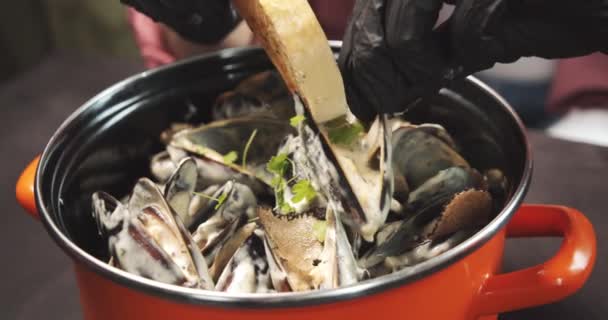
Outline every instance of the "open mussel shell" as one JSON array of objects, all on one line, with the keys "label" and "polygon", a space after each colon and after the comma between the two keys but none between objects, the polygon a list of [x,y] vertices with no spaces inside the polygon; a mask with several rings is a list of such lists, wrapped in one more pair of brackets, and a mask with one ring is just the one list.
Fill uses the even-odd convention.
[{"label": "open mussel shell", "polygon": [[321,288],[334,288],[354,284],[361,280],[365,276],[365,271],[358,266],[354,252],[343,225],[340,220],[339,213],[334,209],[328,207],[326,214],[326,222],[327,226],[324,244],[324,257],[323,262],[328,264],[329,271],[332,271],[332,278],[326,278],[326,281]]},{"label": "open mussel shell", "polygon": [[293,107],[293,100],[283,81],[276,71],[265,71],[249,77],[240,82],[238,86],[232,90],[224,93],[217,98],[212,109],[212,116],[214,120],[220,120],[247,116],[248,117],[267,117],[274,118],[286,121],[295,115]]},{"label": "open mussel shell", "polygon": [[92,198],[93,215],[95,219],[99,235],[105,235],[110,234],[120,230],[123,226],[123,220],[128,218],[129,213],[126,207],[119,201],[107,193],[101,191],[93,193]]},{"label": "open mussel shell", "polygon": [[327,289],[355,283],[361,279],[363,272],[358,267],[346,234],[339,220],[332,209],[326,208],[318,208],[307,213],[286,215],[280,215],[265,207],[259,207],[258,214],[266,235],[266,248],[273,285],[279,291],[304,291],[316,289]]},{"label": "open mussel shell", "polygon": [[237,250],[242,246],[253,233],[257,227],[256,222],[250,222],[240,228],[223,244],[214,258],[209,271],[212,278],[215,282],[219,278],[220,274],[224,269]]},{"label": "open mussel shell", "polygon": [[[98,223],[102,223],[102,228],[114,231],[108,235],[109,248],[114,265],[128,272],[162,282],[197,288],[213,289],[213,284],[208,274],[207,267],[202,256],[184,226],[165,200],[157,186],[147,178],[142,178],[136,184],[126,206],[102,193],[94,193],[93,200]],[[112,213],[107,212],[113,209]]]},{"label": "open mussel shell", "polygon": [[401,126],[393,132],[392,143],[394,152],[393,155],[393,165],[396,173],[404,175],[405,179],[410,190],[413,190],[417,188],[440,171],[452,167],[469,167],[468,162],[458,153],[452,140],[442,127],[438,126],[427,125],[415,126],[411,125],[409,126]]},{"label": "open mussel shell", "polygon": [[274,246],[270,244],[270,241],[266,233],[264,236],[264,247],[267,260],[271,277],[271,281],[274,289],[278,292],[288,292],[292,291],[291,286],[288,279],[288,274],[281,262],[279,258],[273,250]]},{"label": "open mussel shell", "polygon": [[255,195],[248,186],[233,181],[229,181],[216,191],[211,197],[215,199],[221,200],[221,202],[215,201],[210,202],[206,211],[201,213],[198,218],[192,225],[194,229],[192,236],[209,263],[211,263],[224,244],[232,237],[240,225],[245,221],[255,217],[257,204],[257,199]]},{"label": "open mussel shell", "polygon": [[[312,121],[305,121],[298,128],[311,167],[316,174],[312,179],[317,179],[316,183],[329,201],[338,204],[344,213],[341,217],[343,221],[358,232],[366,241],[373,242],[373,236],[385,221],[389,211],[393,192],[392,164],[390,131],[386,129],[386,116],[379,116],[367,132],[355,138],[353,143],[348,145],[332,142],[330,136],[336,127],[352,125],[346,117],[338,123],[324,124],[317,124]],[[296,110],[310,117],[310,113],[303,105],[296,94]]]},{"label": "open mussel shell", "polygon": [[264,245],[264,232],[258,228],[255,232],[247,232],[248,236],[243,240],[241,244],[235,251],[219,277],[216,288],[219,291],[241,293],[265,293],[274,291],[272,283]]},{"label": "open mussel shell", "polygon": [[[181,131],[173,136],[167,150],[174,161],[178,161],[185,157],[190,156],[194,157],[197,163],[200,178],[199,189],[211,185],[222,184],[229,180],[233,180],[248,185],[257,193],[270,193],[268,175],[265,169],[265,165],[275,153],[286,136],[295,132],[293,127],[284,121],[264,118],[235,118],[215,122],[195,128]],[[233,155],[234,158],[228,161],[225,155]]]},{"label": "open mussel shell", "polygon": [[175,163],[178,163],[182,160],[188,157],[193,158],[197,166],[198,176],[196,190],[209,190],[216,186],[220,186],[229,181],[235,181],[247,185],[258,194],[263,195],[270,193],[270,189],[263,175],[257,175],[250,172],[237,165],[225,163],[218,154],[214,154],[211,150],[208,154],[210,157],[193,154],[181,149],[171,146],[167,146],[167,152]]},{"label": "open mussel shell", "polygon": [[292,291],[304,291],[311,290],[319,286],[322,281],[318,279],[313,279],[313,269],[321,262],[320,258],[323,250],[323,244],[316,235],[315,226],[322,224],[322,219],[316,217],[312,214],[305,214],[293,215],[289,217],[275,215],[270,208],[259,207],[258,214],[261,223],[268,238],[271,254],[274,258],[279,270],[286,275],[286,279],[289,286]]},{"label": "open mussel shell", "polygon": [[492,210],[492,198],[488,192],[481,190],[469,189],[455,195],[452,199],[445,207],[441,215],[426,226],[423,235],[430,239],[439,239],[458,232],[459,230],[472,229],[485,225],[489,220]]},{"label": "open mussel shell", "polygon": [[360,260],[360,265],[365,268],[370,268],[382,262],[387,257],[400,255],[412,250],[427,241],[443,237],[454,233],[462,229],[477,227],[487,222],[492,212],[492,199],[480,174],[475,169],[459,167],[453,167],[441,171],[413,191],[411,195],[407,206],[408,214],[405,219],[385,225],[377,234],[375,246],[367,252]]},{"label": "open mussel shell", "polygon": [[463,167],[451,167],[440,171],[426,181],[416,189],[411,192],[407,204],[406,209],[409,213],[414,214],[424,213],[426,211],[439,210],[457,194],[468,189],[475,188],[486,189],[482,176],[474,169]]},{"label": "open mussel shell", "polygon": [[196,210],[193,206],[194,193],[197,183],[197,178],[198,176],[196,162],[191,158],[189,157],[184,159],[178,164],[177,168],[167,181],[164,192],[164,196],[166,200],[182,221],[186,226],[190,225],[196,214]]}]

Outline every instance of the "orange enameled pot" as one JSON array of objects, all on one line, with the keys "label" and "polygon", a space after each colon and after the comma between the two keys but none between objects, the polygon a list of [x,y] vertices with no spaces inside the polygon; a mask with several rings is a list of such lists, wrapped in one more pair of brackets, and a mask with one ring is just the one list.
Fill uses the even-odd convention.
[{"label": "orange enameled pot", "polygon": [[[497,313],[553,302],[572,294],[585,283],[594,265],[596,248],[594,231],[588,220],[577,210],[560,206],[520,204],[529,184],[532,166],[530,152],[523,126],[506,102],[477,80],[470,78],[444,89],[438,96],[408,115],[413,122],[439,122],[464,146],[462,152],[472,165],[480,169],[501,168],[512,183],[502,209],[489,224],[472,237],[442,255],[405,270],[338,289],[303,293],[236,295],[183,288],[138,277],[107,265],[108,252],[96,231],[90,208],[90,194],[100,189],[115,194],[125,194],[138,177],[148,174],[148,158],[163,147],[157,142],[159,133],[171,123],[179,121],[200,122],[210,118],[209,106],[218,94],[232,87],[246,76],[272,67],[261,48],[228,49],[182,62],[132,77],[102,92],[70,116],[51,138],[43,153],[28,166],[17,183],[17,198],[23,207],[42,222],[51,236],[73,259],[85,319],[264,319],[366,319],[399,315],[411,319],[495,319]],[[562,247],[554,257],[542,264],[514,272],[500,274],[505,237],[542,237],[546,236],[563,237]]]}]

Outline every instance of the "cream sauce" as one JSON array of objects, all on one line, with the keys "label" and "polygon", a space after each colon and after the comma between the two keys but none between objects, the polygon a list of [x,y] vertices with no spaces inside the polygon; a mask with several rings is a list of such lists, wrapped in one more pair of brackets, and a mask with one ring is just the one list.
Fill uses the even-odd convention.
[{"label": "cream sauce", "polygon": [[239,293],[267,293],[271,291],[272,287],[268,265],[263,253],[257,252],[252,243],[254,237],[259,237],[259,234],[254,233],[236,252],[222,273],[217,284],[216,289],[221,291]]},{"label": "cream sauce", "polygon": [[[383,123],[384,119],[377,118],[365,136],[359,142],[349,146],[333,144],[327,139],[332,149],[349,185],[363,212],[365,223],[361,226],[359,231],[365,240],[371,242],[375,233],[384,224],[390,208],[390,199],[392,195],[392,171],[391,161],[386,161],[382,159],[390,159],[390,143],[385,144],[386,140],[390,142],[390,131],[385,132]],[[377,155],[379,150],[379,168],[372,168],[371,163]],[[328,137],[328,127],[320,126],[320,131]],[[391,185],[385,186],[386,181]]]},{"label": "cream sauce", "polygon": [[388,257],[384,260],[384,266],[394,271],[418,264],[435,257],[447,251],[455,246],[471,235],[471,231],[459,231],[452,236],[440,243],[427,242],[419,246],[408,252],[398,256]]}]

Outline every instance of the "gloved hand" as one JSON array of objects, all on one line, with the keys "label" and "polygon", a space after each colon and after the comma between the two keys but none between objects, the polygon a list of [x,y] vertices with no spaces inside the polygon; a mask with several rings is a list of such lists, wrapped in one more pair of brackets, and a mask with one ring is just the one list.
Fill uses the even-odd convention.
[{"label": "gloved hand", "polygon": [[241,19],[236,12],[229,0],[119,0],[124,4],[128,5],[139,11],[157,22],[164,23],[186,39],[199,44],[214,44],[220,41],[224,38],[237,26]]},{"label": "gloved hand", "polygon": [[595,52],[608,50],[608,0],[457,0],[454,12],[447,22],[433,29],[443,0],[357,0],[345,35],[339,63],[344,78],[351,111],[361,119],[370,119],[377,113],[399,113],[410,103],[433,94],[451,81],[491,67],[496,63],[511,63],[524,56],[536,56],[550,59],[580,56]]}]

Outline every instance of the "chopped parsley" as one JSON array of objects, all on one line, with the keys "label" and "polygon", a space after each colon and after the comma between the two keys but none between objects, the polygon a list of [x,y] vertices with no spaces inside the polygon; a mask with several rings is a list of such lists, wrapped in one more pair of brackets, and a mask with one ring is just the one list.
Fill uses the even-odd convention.
[{"label": "chopped parsley", "polygon": [[284,214],[285,215],[295,212],[295,208],[294,208],[288,203],[281,199],[279,205],[280,213]]},{"label": "chopped parsley", "polygon": [[250,136],[246,144],[243,152],[242,167],[245,168],[246,166],[246,162],[247,154],[254,139],[257,133],[257,129],[255,129]]},{"label": "chopped parsley", "polygon": [[[295,210],[284,198],[285,190],[291,182],[297,179],[297,175],[286,181],[285,178],[285,174],[291,164],[293,165],[291,161],[286,153],[280,153],[279,155],[273,156],[267,164],[267,170],[275,174],[275,175],[271,181],[271,184],[275,191],[275,195],[278,209],[284,214],[295,212]],[[291,188],[292,194],[293,192],[292,202],[296,203],[304,200],[308,202],[313,200],[316,196],[316,192],[310,181],[306,179],[302,179],[295,183]]]},{"label": "chopped parsley", "polygon": [[297,115],[291,118],[290,119],[290,125],[296,128],[297,128],[299,124],[303,122],[305,120],[305,116],[301,115]]},{"label": "chopped parsley", "polygon": [[282,177],[277,175],[271,181],[271,186],[274,188],[278,188],[282,187],[284,180]]},{"label": "chopped parsley", "polygon": [[236,161],[238,157],[238,153],[235,151],[231,151],[229,152],[223,156],[223,162],[226,164],[232,164]]},{"label": "chopped parsley", "polygon": [[292,191],[294,195],[292,199],[293,203],[297,203],[303,200],[308,202],[312,201],[316,196],[316,191],[312,186],[310,180],[305,179],[299,181],[292,187]]},{"label": "chopped parsley", "polygon": [[216,205],[214,207],[215,210],[219,209],[224,202],[226,201],[227,197],[227,193],[225,192],[223,192],[216,198],[212,196],[210,196],[206,194],[197,192],[192,192],[195,194],[204,198],[214,201],[216,201]]},{"label": "chopped parsley", "polygon": [[273,156],[267,164],[267,170],[278,175],[279,175],[281,179],[288,164],[289,164],[288,159],[288,154],[284,153],[282,153],[275,156]]},{"label": "chopped parsley", "polygon": [[214,208],[216,210],[226,201],[227,195],[224,191],[217,199],[217,203]]}]

